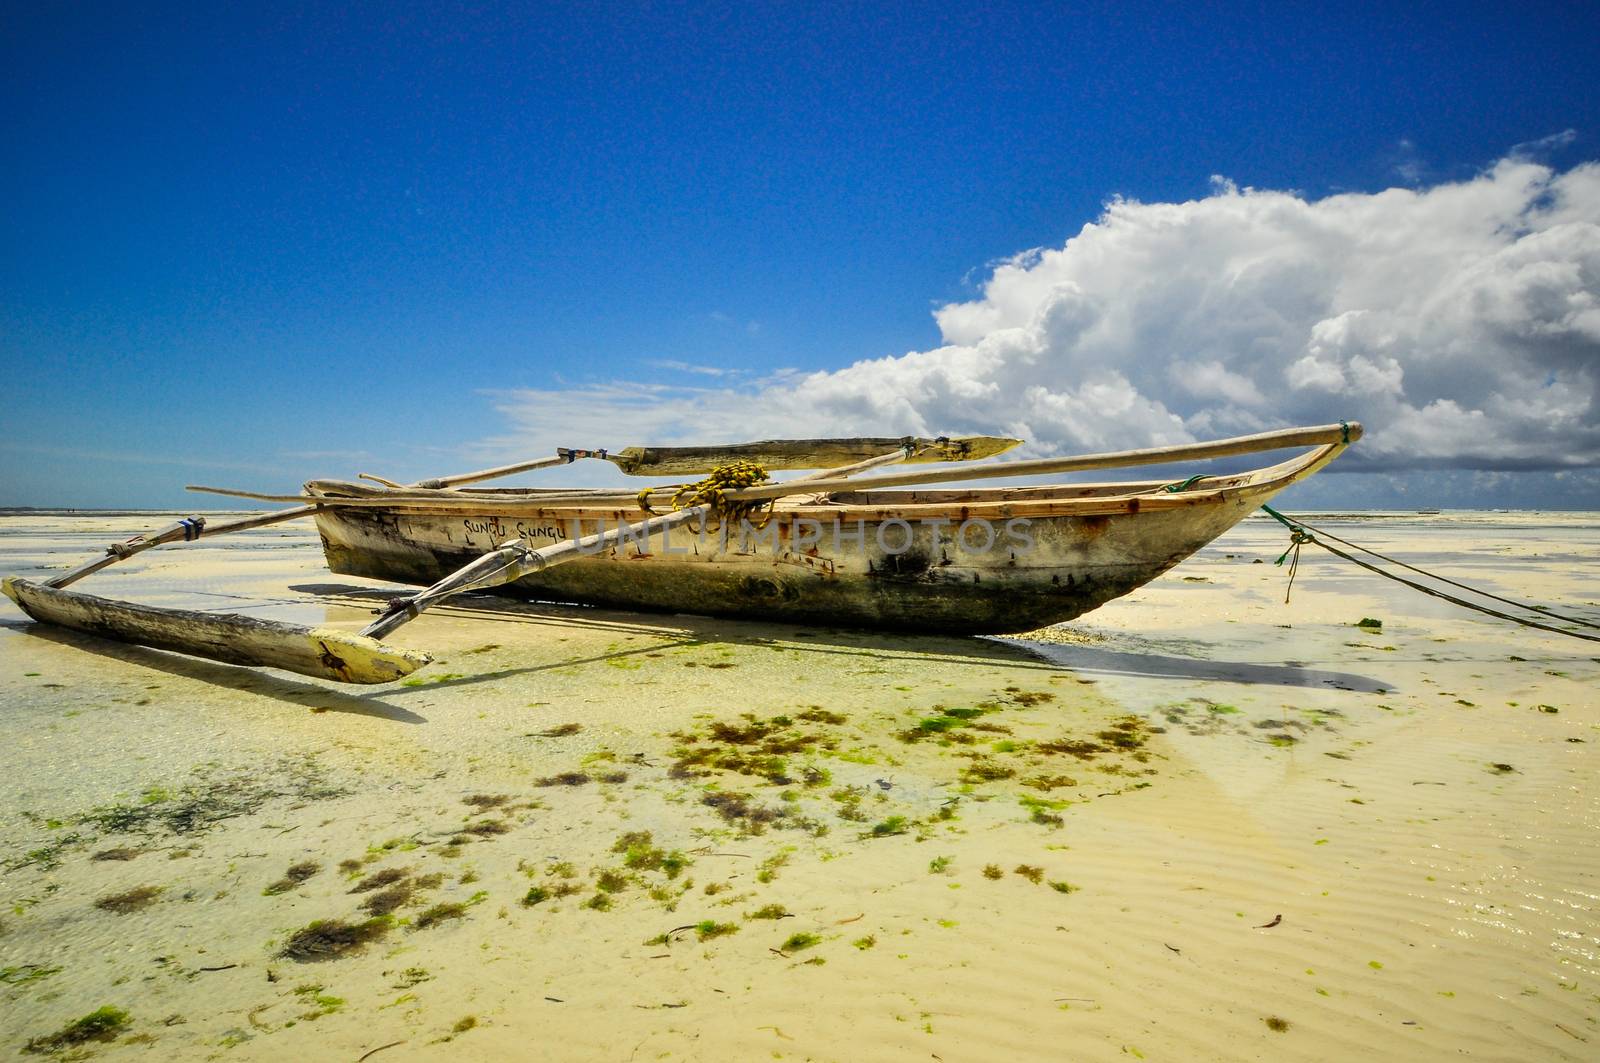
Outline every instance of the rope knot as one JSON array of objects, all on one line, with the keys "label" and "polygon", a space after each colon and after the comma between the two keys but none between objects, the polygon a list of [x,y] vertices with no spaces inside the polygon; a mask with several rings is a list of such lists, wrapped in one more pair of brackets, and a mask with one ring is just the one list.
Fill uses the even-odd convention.
[{"label": "rope knot", "polygon": [[[678,486],[672,495],[671,506],[673,511],[702,505],[709,510],[705,524],[706,531],[715,531],[725,523],[747,520],[765,508],[766,513],[754,527],[762,528],[770,521],[775,500],[740,501],[727,499],[727,492],[767,482],[770,478],[766,470],[757,462],[741,459],[717,467],[703,480]],[[647,513],[652,512],[647,501],[653,489],[647,489],[639,494],[640,509]]]}]

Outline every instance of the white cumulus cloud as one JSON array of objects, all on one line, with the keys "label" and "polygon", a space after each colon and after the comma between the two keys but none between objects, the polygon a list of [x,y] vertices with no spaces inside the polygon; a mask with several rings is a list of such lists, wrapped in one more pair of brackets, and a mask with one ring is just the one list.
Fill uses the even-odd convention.
[{"label": "white cumulus cloud", "polygon": [[1368,438],[1346,459],[1359,468],[1566,469],[1600,466],[1600,163],[1557,172],[1518,151],[1469,181],[1311,199],[1293,192],[1249,189],[1215,178],[1208,196],[1182,203],[1145,203],[1119,197],[1061,247],[1026,251],[996,266],[974,300],[947,305],[934,312],[943,343],[935,348],[731,387],[671,388],[603,384],[576,390],[525,390],[501,393],[496,404],[512,419],[519,448],[586,441],[599,423],[626,429],[627,442],[711,441],[777,435],[990,433],[1022,436],[1039,454],[1155,445],[1348,418],[1365,422]]}]

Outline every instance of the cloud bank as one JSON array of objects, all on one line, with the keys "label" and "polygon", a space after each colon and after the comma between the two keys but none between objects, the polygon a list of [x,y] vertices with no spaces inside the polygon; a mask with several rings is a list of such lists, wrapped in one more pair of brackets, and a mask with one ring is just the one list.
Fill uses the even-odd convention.
[{"label": "cloud bank", "polygon": [[[1571,470],[1600,466],[1600,163],[1557,171],[1515,153],[1469,181],[1309,199],[1292,192],[1241,188],[1215,177],[1209,196],[1182,203],[1144,203],[1118,197],[1062,247],[1026,251],[994,267],[978,298],[936,310],[942,345],[828,371],[789,374],[743,386],[646,387],[617,384],[500,393],[496,403],[512,422],[519,451],[559,444],[733,440],[759,435],[992,433],[1028,438],[1035,454],[1159,445],[1346,418],[1364,421],[1368,438],[1340,464],[1347,469]],[[590,440],[599,424],[625,429],[626,440]]]}]

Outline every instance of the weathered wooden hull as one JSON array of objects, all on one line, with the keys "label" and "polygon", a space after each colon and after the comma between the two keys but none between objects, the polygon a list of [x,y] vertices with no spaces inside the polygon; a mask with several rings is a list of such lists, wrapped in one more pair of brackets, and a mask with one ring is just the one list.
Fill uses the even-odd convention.
[{"label": "weathered wooden hull", "polygon": [[[1002,544],[983,552],[962,550],[947,533],[919,527],[911,550],[893,554],[875,548],[873,525],[866,525],[866,550],[793,549],[795,522],[776,520],[777,549],[708,549],[688,532],[671,536],[666,546],[689,554],[670,556],[658,537],[647,552],[631,546],[527,576],[495,590],[499,594],[637,610],[679,612],[813,624],[972,634],[1014,633],[1068,620],[1149,582],[1228,529],[1250,511],[1246,507],[1197,512],[1174,511],[1133,520],[1125,517],[1055,518],[1033,525],[1034,550],[1023,554]],[[432,584],[491,548],[492,535],[466,532],[467,521],[445,516],[343,510],[318,516],[327,561],[332,572],[423,585]],[[560,538],[592,533],[598,526],[584,522]],[[492,514],[470,523],[497,523]],[[501,527],[515,528],[516,520],[500,519]]]},{"label": "weathered wooden hull", "polygon": [[[524,577],[497,589],[496,593],[625,609],[680,612],[809,624],[968,634],[1015,633],[1069,620],[1148,583],[1226,531],[1282,488],[1319,468],[1343,448],[1336,446],[1271,470],[1214,480],[1200,491],[1170,492],[1159,483],[1025,489],[1005,491],[871,492],[825,500],[783,499],[769,527],[756,535],[704,533],[685,527],[645,544],[631,543]],[[427,586],[513,538],[541,547],[641,519],[638,510],[553,506],[541,509],[536,495],[505,491],[503,508],[486,499],[482,513],[432,512],[425,506],[326,509],[316,515],[327,562],[335,572]]]}]

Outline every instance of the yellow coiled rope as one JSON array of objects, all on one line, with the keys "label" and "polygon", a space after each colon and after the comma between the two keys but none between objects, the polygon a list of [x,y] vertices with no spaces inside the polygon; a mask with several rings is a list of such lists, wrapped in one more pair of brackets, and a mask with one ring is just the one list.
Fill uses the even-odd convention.
[{"label": "yellow coiled rope", "polygon": [[[704,505],[709,511],[705,526],[708,531],[718,530],[724,523],[750,521],[755,529],[763,528],[770,521],[775,500],[731,501],[725,496],[728,491],[757,485],[769,481],[769,473],[758,463],[747,460],[739,460],[716,467],[704,480],[671,488],[646,488],[638,494],[639,508],[646,513],[656,512],[649,506],[649,498],[653,491],[674,490],[670,507],[675,510]],[[756,522],[753,517],[764,510],[764,514]]]}]

